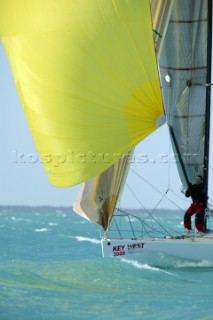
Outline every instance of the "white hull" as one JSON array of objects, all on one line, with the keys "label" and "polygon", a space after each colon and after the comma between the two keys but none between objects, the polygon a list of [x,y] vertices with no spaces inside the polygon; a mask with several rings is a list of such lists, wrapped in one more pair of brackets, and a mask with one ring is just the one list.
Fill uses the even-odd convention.
[{"label": "white hull", "polygon": [[129,239],[101,239],[102,251],[103,257],[115,257],[113,256],[125,257],[134,254],[140,254],[141,256],[145,253],[151,252],[162,253],[188,259],[202,260],[213,261],[213,232],[209,232],[202,237],[195,237],[175,239],[139,239],[135,240]]}]

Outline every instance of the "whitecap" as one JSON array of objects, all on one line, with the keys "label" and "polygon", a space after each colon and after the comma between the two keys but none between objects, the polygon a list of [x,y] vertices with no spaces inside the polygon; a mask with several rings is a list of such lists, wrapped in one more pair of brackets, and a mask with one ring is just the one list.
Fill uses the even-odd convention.
[{"label": "whitecap", "polygon": [[21,221],[30,222],[33,221],[29,219],[17,218],[13,216],[12,215],[11,220],[16,221]]},{"label": "whitecap", "polygon": [[71,237],[74,238],[78,241],[87,241],[95,244],[99,244],[102,242],[99,240],[94,238],[90,238],[79,236],[75,236],[77,237]]},{"label": "whitecap", "polygon": [[55,212],[62,217],[67,217],[67,213],[62,210],[57,209]]},{"label": "whitecap", "polygon": [[12,215],[11,220],[16,221],[22,221],[24,219],[20,218],[17,218],[13,216]]},{"label": "whitecap", "polygon": [[51,226],[57,226],[58,224],[53,222],[49,222],[48,225]]},{"label": "whitecap", "polygon": [[41,228],[39,229],[34,229],[35,232],[45,232],[49,230],[46,228]]},{"label": "whitecap", "polygon": [[156,267],[153,267],[147,264],[142,264],[140,263],[136,260],[131,260],[123,258],[121,258],[121,262],[122,261],[124,262],[132,265],[136,268],[149,270],[157,272],[161,272],[171,275],[176,276],[178,276],[170,272],[163,270],[160,269]]},{"label": "whitecap", "polygon": [[176,265],[177,268],[189,268],[187,267],[194,268],[200,268],[209,267],[213,267],[213,263],[209,261],[205,260],[201,260],[203,261],[191,261],[177,262]]}]

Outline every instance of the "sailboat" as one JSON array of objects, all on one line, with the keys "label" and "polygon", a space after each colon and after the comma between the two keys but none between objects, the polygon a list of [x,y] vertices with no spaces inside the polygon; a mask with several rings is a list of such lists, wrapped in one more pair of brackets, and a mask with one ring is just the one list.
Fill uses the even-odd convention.
[{"label": "sailboat", "polygon": [[[135,146],[166,122],[168,126],[171,142],[178,161],[178,171],[185,190],[197,174],[203,175],[205,186],[208,186],[210,125],[211,58],[212,0],[206,0],[89,0],[73,0],[53,1],[3,0],[0,5],[0,35],[11,66],[19,96],[33,137],[49,180],[55,186],[64,188],[84,183],[73,209],[83,217],[102,226],[104,233],[101,243],[103,256],[125,256],[129,254],[140,254],[146,251],[155,252],[162,252],[186,258],[213,260],[213,232],[209,231],[202,237],[195,236],[190,238],[173,236],[163,228],[163,234],[149,238],[141,232],[139,238],[133,230],[133,236],[124,239],[120,233],[117,238],[111,238],[108,233],[117,214]],[[134,217],[140,223],[144,226],[142,218]],[[209,204],[205,203],[206,212]],[[208,224],[206,217],[206,229]]]}]

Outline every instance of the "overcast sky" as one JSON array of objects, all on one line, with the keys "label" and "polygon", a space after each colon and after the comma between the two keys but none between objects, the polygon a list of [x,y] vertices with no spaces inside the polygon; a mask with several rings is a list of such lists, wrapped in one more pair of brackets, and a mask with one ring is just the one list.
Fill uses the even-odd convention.
[{"label": "overcast sky", "polygon": [[[1,43],[0,44],[0,134],[1,147],[0,186],[0,205],[33,205],[72,206],[75,198],[81,186],[77,186],[70,188],[56,188],[49,183],[41,163],[39,161],[32,164],[29,160],[31,154],[38,158],[38,154],[27,124],[16,90],[8,62]],[[168,187],[172,190],[166,195],[179,206],[183,208],[187,206],[187,202],[178,198],[181,194],[180,189],[181,184],[177,174],[176,168],[170,145],[167,129],[165,125],[153,134],[136,149],[135,156],[136,160],[143,155],[143,162],[134,161],[133,168],[135,170],[153,185],[155,185],[164,194]],[[137,190],[138,203],[128,188],[125,188],[121,204],[124,207],[135,208],[140,206],[139,201],[147,208],[151,208],[160,202],[159,207],[177,209],[175,205],[165,199],[161,201],[162,195],[136,176],[131,171],[128,178],[128,184],[133,190]],[[170,158],[170,164],[164,163]],[[25,154],[21,158],[20,154]]]}]

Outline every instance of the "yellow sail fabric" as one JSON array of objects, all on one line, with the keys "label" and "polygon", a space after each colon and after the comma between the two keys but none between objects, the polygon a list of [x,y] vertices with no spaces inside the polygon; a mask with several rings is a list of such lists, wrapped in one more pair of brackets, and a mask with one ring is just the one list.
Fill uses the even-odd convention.
[{"label": "yellow sail fabric", "polygon": [[93,0],[60,0],[13,0],[0,0],[0,36],[8,36],[21,35],[41,33],[52,31],[60,30],[64,31],[71,27],[70,20],[76,18],[72,15],[78,8],[82,11],[87,11],[87,8]]},{"label": "yellow sail fabric", "polygon": [[[134,149],[134,148],[126,154],[117,162],[99,175],[92,179],[85,182],[83,185],[73,206],[74,211],[83,217],[89,220],[99,224],[107,231],[112,220],[113,215],[118,207],[119,203],[126,179]],[[157,60],[159,59],[164,38],[167,29],[173,3],[173,0],[150,0],[152,19],[154,34],[154,41]]]},{"label": "yellow sail fabric", "polygon": [[163,109],[153,39],[149,0],[109,0],[47,1],[33,1],[28,0],[12,1],[2,0],[0,4],[0,34],[3,38],[3,43],[11,64],[17,87],[28,122],[43,163],[50,180],[56,186],[65,187],[80,183],[93,177],[104,171],[140,141],[157,128],[156,121],[163,113]]}]

